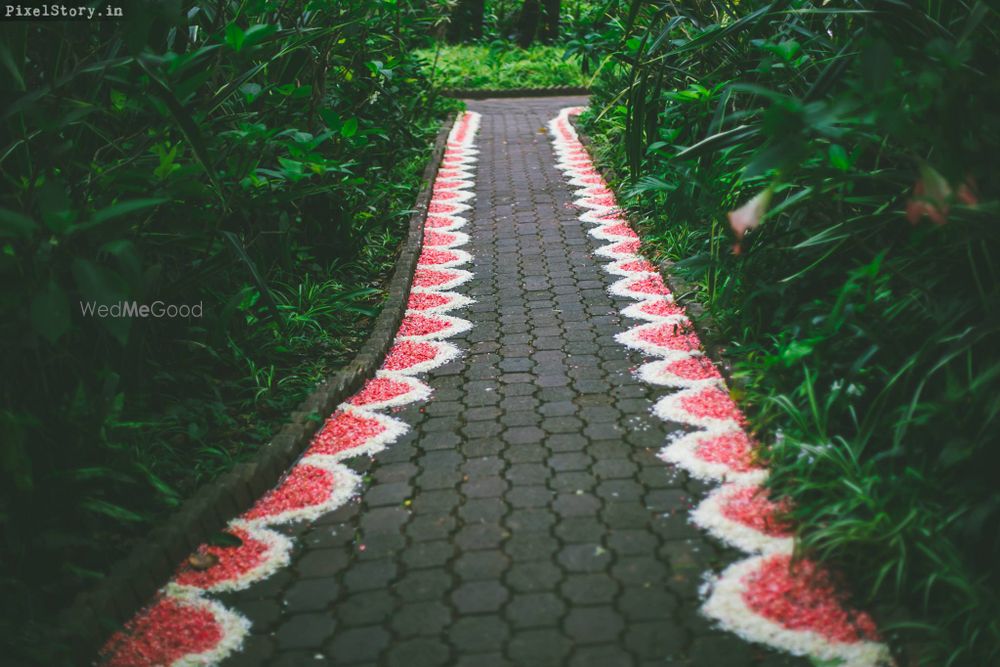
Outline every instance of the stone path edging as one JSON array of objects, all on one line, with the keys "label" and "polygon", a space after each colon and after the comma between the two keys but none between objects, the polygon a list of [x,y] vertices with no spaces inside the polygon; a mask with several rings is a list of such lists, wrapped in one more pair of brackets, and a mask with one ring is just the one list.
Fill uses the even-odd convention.
[{"label": "stone path edging", "polygon": [[295,458],[305,450],[327,414],[371,377],[387,354],[404,315],[416,265],[422,248],[425,220],[434,182],[456,114],[451,114],[442,124],[434,143],[408,225],[408,231],[388,285],[386,300],[365,343],[349,364],[331,376],[300,403],[287,422],[252,461],[240,464],[211,483],[203,485],[165,522],[156,528],[128,555],[112,567],[109,574],[93,589],[81,593],[60,617],[60,634],[77,656],[88,660],[115,628],[128,619],[150,598],[175,569],[177,563],[253,504],[255,500],[275,484]]}]

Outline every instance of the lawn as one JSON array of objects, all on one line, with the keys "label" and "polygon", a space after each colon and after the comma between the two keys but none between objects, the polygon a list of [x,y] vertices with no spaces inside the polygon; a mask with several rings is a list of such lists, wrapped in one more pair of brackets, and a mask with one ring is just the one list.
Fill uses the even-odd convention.
[{"label": "lawn", "polygon": [[443,46],[418,50],[416,54],[427,62],[427,72],[437,85],[446,89],[479,89],[502,90],[526,88],[541,88],[559,86],[584,87],[588,85],[588,78],[583,75],[577,61],[564,59],[565,48],[558,46],[534,45],[527,49],[522,49],[502,41],[498,46],[466,45]]}]

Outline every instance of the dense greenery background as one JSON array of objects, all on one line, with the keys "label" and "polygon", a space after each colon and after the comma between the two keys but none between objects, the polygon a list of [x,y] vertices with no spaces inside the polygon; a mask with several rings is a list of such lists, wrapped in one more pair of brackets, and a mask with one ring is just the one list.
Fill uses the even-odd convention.
[{"label": "dense greenery background", "polygon": [[[5,314],[0,330],[3,347],[0,470],[0,564],[0,636],[21,658],[50,664],[53,615],[80,589],[101,576],[156,519],[176,506],[196,488],[264,444],[311,387],[352,355],[381,304],[383,279],[392,266],[441,110],[410,47],[416,36],[425,39],[442,17],[418,3],[371,1],[289,3],[260,0],[233,2],[198,1],[130,3],[124,20],[89,23],[8,23],[0,27],[0,75],[5,93],[0,140],[0,296]],[[203,304],[201,319],[103,319],[81,316],[80,300],[109,304],[124,301]]]},{"label": "dense greenery background", "polygon": [[[1000,147],[1000,85],[996,76],[1000,23],[995,10],[983,2],[826,1],[742,1],[632,2],[608,30],[621,35],[598,79],[586,126],[602,148],[602,161],[617,170],[630,207],[644,218],[648,250],[698,285],[698,294],[737,368],[738,396],[767,450],[773,493],[793,498],[803,551],[838,565],[862,604],[873,605],[906,645],[914,664],[983,665],[1000,663],[1000,498],[994,476],[1000,460],[1000,230],[997,226],[997,152]],[[756,197],[764,210],[767,216],[741,240],[726,216]]]}]

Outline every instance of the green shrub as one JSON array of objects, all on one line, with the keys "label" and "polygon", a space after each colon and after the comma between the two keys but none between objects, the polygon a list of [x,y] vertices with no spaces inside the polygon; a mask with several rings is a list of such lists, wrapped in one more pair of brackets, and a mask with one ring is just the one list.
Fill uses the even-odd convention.
[{"label": "green shrub", "polygon": [[560,86],[582,87],[588,84],[578,65],[563,58],[565,49],[561,47],[536,45],[528,49],[520,49],[508,42],[496,41],[490,46],[467,45],[457,46],[444,46],[419,50],[415,53],[427,62],[428,76],[433,78],[435,84],[443,88],[474,89],[506,89]]},{"label": "green shrub", "polygon": [[[3,363],[0,464],[3,579],[0,633],[20,659],[52,664],[51,619],[78,590],[99,578],[148,528],[194,489],[260,447],[310,389],[351,355],[383,301],[381,287],[402,237],[439,110],[418,62],[406,51],[411,37],[423,35],[432,18],[402,2],[228,2],[185,2],[132,5],[124,20],[87,23],[9,23],[2,25],[0,87],[8,91],[0,125],[0,246]],[[84,317],[79,304],[132,302],[202,305],[202,318],[153,319]]]},{"label": "green shrub", "polygon": [[[994,565],[1000,557],[1000,499],[993,476],[1000,459],[1000,233],[996,223],[997,151],[1000,147],[1000,85],[993,73],[1000,51],[998,14],[981,2],[919,3],[897,1],[741,2],[633,3],[635,22],[598,81],[587,128],[598,138],[602,159],[617,168],[631,195],[628,204],[645,217],[651,252],[679,261],[675,269],[695,281],[737,367],[737,392],[768,451],[773,492],[793,498],[804,549],[844,569],[862,603],[874,604],[921,664],[980,665],[1000,663],[1000,578]],[[741,241],[733,236],[726,216],[756,195],[774,191],[767,218]]]}]

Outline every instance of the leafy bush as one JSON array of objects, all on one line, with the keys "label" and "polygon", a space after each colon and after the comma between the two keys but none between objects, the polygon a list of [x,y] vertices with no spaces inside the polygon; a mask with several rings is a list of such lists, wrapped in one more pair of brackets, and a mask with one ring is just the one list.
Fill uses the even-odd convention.
[{"label": "leafy bush", "polygon": [[564,49],[559,47],[536,45],[526,49],[521,49],[508,42],[497,40],[489,46],[464,45],[422,49],[415,53],[428,63],[428,76],[433,78],[435,84],[445,88],[474,89],[505,89],[568,86],[580,87],[588,85],[578,66],[563,58]]},{"label": "leafy bush", "polygon": [[861,601],[876,605],[920,664],[979,665],[1000,663],[1000,574],[1000,501],[993,475],[1000,458],[1000,231],[996,224],[997,150],[1000,146],[1000,84],[992,73],[1000,51],[998,14],[982,2],[913,3],[896,0],[741,2],[634,2],[614,64],[603,69],[586,127],[598,138],[603,160],[617,168],[631,193],[628,203],[645,217],[651,252],[677,261],[675,269],[694,280],[736,363],[739,393],[768,452],[773,492],[793,498],[804,549],[845,569]]},{"label": "leafy bush", "polygon": [[[0,86],[12,94],[2,109],[0,227],[4,348],[0,517],[4,533],[1,634],[23,660],[49,660],[52,616],[82,587],[99,577],[156,520],[194,489],[266,443],[297,401],[352,353],[381,304],[383,278],[392,265],[437,122],[433,94],[407,44],[430,24],[419,3],[376,1],[285,3],[257,0],[246,3],[197,1],[133,5],[124,20],[89,23],[9,23],[2,25]],[[202,318],[98,318],[82,314],[81,303],[130,303],[201,304]]]}]

